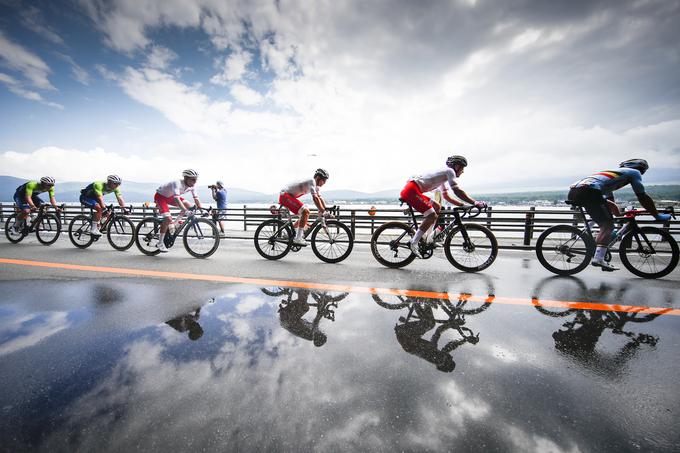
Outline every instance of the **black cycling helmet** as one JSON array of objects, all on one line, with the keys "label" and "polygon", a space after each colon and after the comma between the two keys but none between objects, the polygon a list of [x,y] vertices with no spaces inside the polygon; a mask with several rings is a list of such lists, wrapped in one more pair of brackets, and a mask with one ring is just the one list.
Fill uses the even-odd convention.
[{"label": "black cycling helmet", "polygon": [[329,179],[329,175],[327,171],[321,168],[319,168],[315,171],[314,176],[315,177],[319,177],[325,180]]},{"label": "black cycling helmet", "polygon": [[450,168],[452,168],[457,164],[463,166],[461,167],[466,167],[468,163],[465,157],[458,155],[452,155],[447,158],[446,162],[446,166]]},{"label": "black cycling helmet", "polygon": [[639,170],[643,174],[649,169],[649,165],[647,161],[643,159],[630,159],[620,163],[619,167],[633,168]]}]

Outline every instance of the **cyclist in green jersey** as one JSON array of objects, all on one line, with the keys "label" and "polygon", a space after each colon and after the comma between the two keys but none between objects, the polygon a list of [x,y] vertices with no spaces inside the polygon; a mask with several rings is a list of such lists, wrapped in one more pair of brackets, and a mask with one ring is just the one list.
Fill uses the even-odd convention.
[{"label": "cyclist in green jersey", "polygon": [[108,175],[106,182],[100,181],[96,181],[81,190],[80,203],[94,209],[93,220],[94,225],[91,225],[91,234],[98,236],[103,234],[100,230],[100,225],[103,211],[106,207],[103,196],[110,193],[114,193],[121,208],[125,209],[125,202],[119,187],[122,183],[122,179],[116,175]]},{"label": "cyclist in green jersey", "polygon": [[17,221],[13,227],[18,233],[23,227],[26,219],[32,211],[36,211],[44,202],[39,195],[44,192],[48,192],[51,204],[58,213],[62,211],[58,206],[55,197],[55,178],[48,176],[44,176],[38,181],[28,181],[17,188],[13,197],[14,201],[20,210]]}]

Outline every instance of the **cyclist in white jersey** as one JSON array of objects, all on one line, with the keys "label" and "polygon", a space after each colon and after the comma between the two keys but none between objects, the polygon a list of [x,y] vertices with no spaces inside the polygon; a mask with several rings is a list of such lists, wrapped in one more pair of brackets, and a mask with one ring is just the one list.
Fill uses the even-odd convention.
[{"label": "cyclist in white jersey", "polygon": [[457,178],[461,176],[468,163],[464,156],[454,155],[446,159],[446,169],[416,176],[410,178],[401,192],[400,197],[416,210],[425,216],[410,243],[411,250],[417,257],[421,258],[417,244],[426,233],[431,239],[436,222],[441,207],[440,203],[434,201],[423,194],[440,188],[443,198],[458,207],[464,204],[449,195],[449,189],[460,199],[477,207],[486,207],[485,202],[475,200],[468,195],[458,186]]},{"label": "cyclist in white jersey", "polygon": [[187,210],[192,206],[181,195],[190,192],[197,207],[202,208],[200,201],[195,191],[195,185],[199,174],[194,170],[188,169],[182,172],[183,179],[172,181],[159,187],[154,197],[159,213],[163,218],[160,229],[160,235],[157,247],[160,252],[169,252],[164,243],[164,238],[172,221],[169,205],[173,205],[181,209],[180,216],[185,215]]},{"label": "cyclist in white jersey", "polygon": [[293,183],[282,189],[280,193],[279,203],[287,208],[294,214],[301,216],[294,226],[298,229],[293,242],[297,245],[307,245],[303,236],[305,227],[307,226],[310,210],[298,198],[306,194],[311,194],[320,216],[324,214],[326,207],[325,202],[319,192],[319,188],[325,184],[329,176],[326,170],[320,168],[315,171],[314,178]]}]

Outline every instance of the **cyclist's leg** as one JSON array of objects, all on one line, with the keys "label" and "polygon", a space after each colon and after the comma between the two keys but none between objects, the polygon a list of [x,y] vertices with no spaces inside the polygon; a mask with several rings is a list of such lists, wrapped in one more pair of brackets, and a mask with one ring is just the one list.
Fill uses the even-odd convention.
[{"label": "cyclist's leg", "polygon": [[17,216],[17,221],[15,225],[18,227],[22,225],[25,219],[29,216],[30,212],[30,206],[25,199],[25,195],[21,194],[15,192],[13,199],[15,203],[18,207],[20,211]]},{"label": "cyclist's leg", "polygon": [[163,218],[160,228],[159,237],[158,248],[162,250],[165,249],[164,242],[164,238],[172,221],[171,212],[170,214],[169,205],[176,205],[173,198],[165,197],[157,192],[154,196],[154,200],[158,209],[159,216]]},{"label": "cyclist's leg", "polygon": [[304,229],[309,217],[309,210],[300,200],[285,192],[280,194],[279,203],[288,209],[294,214],[300,216],[299,221],[294,224],[296,231],[295,242],[303,242]]},{"label": "cyclist's leg", "polygon": [[412,244],[417,244],[427,230],[436,223],[437,218],[437,214],[439,210],[439,205],[435,205],[427,196],[423,195],[420,189],[414,181],[409,181],[401,192],[400,196],[404,200],[413,208],[425,216],[425,219],[423,220],[411,241]]},{"label": "cyclist's leg", "polygon": [[[591,189],[581,188],[574,197],[577,202],[582,205],[593,220],[598,224],[600,231],[596,239],[596,250],[592,262],[594,266],[600,267],[604,270],[609,271],[617,270],[619,269],[604,260],[613,229],[613,219],[612,214],[601,192],[596,190]],[[571,194],[577,189],[572,189]]]},{"label": "cyclist's leg", "polygon": [[[81,195],[79,198],[80,203],[85,206],[94,210],[93,216],[93,220],[90,226],[91,230],[93,231],[98,228],[99,221],[101,217],[101,208],[97,212],[97,208],[100,208],[97,200]],[[99,212],[99,217],[96,213]]]}]

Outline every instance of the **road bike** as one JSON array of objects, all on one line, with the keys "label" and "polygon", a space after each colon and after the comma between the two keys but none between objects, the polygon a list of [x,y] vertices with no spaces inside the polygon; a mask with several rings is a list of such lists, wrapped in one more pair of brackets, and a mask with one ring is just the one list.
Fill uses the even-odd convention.
[{"label": "road bike", "polygon": [[[187,210],[186,217],[180,214],[175,223],[171,224],[164,237],[164,244],[168,249],[172,247],[178,237],[182,235],[184,246],[188,253],[197,258],[206,258],[212,255],[218,248],[220,241],[220,237],[216,225],[207,218],[208,213],[205,209],[200,217],[196,215],[197,209],[195,206]],[[145,218],[138,224],[135,233],[135,241],[140,251],[146,255],[153,256],[160,253],[157,247],[160,236],[160,229],[162,221],[156,216]]]},{"label": "road bike", "polygon": [[[134,244],[135,236],[135,227],[133,223],[125,214],[127,210],[122,214],[116,214],[114,210],[113,203],[105,208],[102,214],[102,220],[100,231],[106,234],[108,241],[113,248],[119,251],[123,251],[127,250]],[[74,246],[83,249],[87,248],[95,242],[99,240],[100,235],[92,234],[92,228],[97,228],[93,218],[92,208],[90,208],[90,215],[81,214],[77,215],[71,220],[68,230],[70,239]]]},{"label": "road bike", "polygon": [[[61,232],[61,222],[58,216],[53,213],[47,212],[52,206],[48,204],[44,204],[38,207],[36,216],[32,215],[24,221],[20,231],[15,231],[14,227],[17,222],[17,218],[19,214],[18,208],[15,206],[15,213],[8,218],[5,224],[5,235],[10,242],[15,244],[23,240],[30,233],[35,232],[38,241],[44,245],[51,245],[57,240]],[[59,209],[63,209],[65,205],[63,203]]]},{"label": "road bike", "polygon": [[[631,273],[644,278],[660,278],[672,272],[678,264],[680,253],[677,243],[669,231],[653,226],[640,226],[636,220],[638,215],[650,215],[646,210],[630,210],[614,220],[622,226],[608,244],[608,249],[620,241],[618,252],[622,263]],[[536,243],[536,252],[539,262],[549,271],[559,275],[573,275],[585,269],[591,261],[595,253],[596,245],[590,225],[583,207],[576,205],[585,224],[583,228],[572,225],[556,225],[545,230],[539,237]],[[610,262],[613,257],[609,249],[605,256],[605,261]],[[673,208],[665,210],[675,218]],[[567,200],[566,204],[573,204]]]},{"label": "road bike", "polygon": [[[453,220],[441,230],[436,231],[431,242],[420,240],[418,246],[421,255],[425,260],[432,257],[436,248],[443,245],[446,257],[453,266],[460,270],[467,272],[477,272],[488,268],[496,259],[498,252],[498,245],[496,237],[489,229],[481,225],[472,223],[463,223],[462,219],[469,219],[477,217],[483,210],[474,206],[461,206],[446,211],[452,214]],[[399,199],[402,204],[407,203],[408,207],[406,212],[410,217],[410,222],[391,221],[381,225],[373,234],[371,240],[371,250],[376,260],[384,266],[392,268],[401,268],[411,263],[416,257],[410,249],[409,243],[418,228],[418,222],[413,209],[405,200]]]},{"label": "road bike", "polygon": [[[351,254],[353,247],[353,236],[350,228],[340,221],[333,219],[328,219],[324,216],[318,216],[305,232],[303,236],[305,239],[311,235],[311,247],[315,255],[321,260],[327,263],[338,263],[344,260]],[[293,218],[289,210],[281,206],[272,212],[277,217],[267,220],[258,226],[254,238],[255,248],[262,257],[271,260],[278,260],[287,255],[290,251],[297,252],[304,246],[294,244],[295,231]],[[339,217],[339,207],[334,206],[326,209],[327,213],[335,217]]]}]

